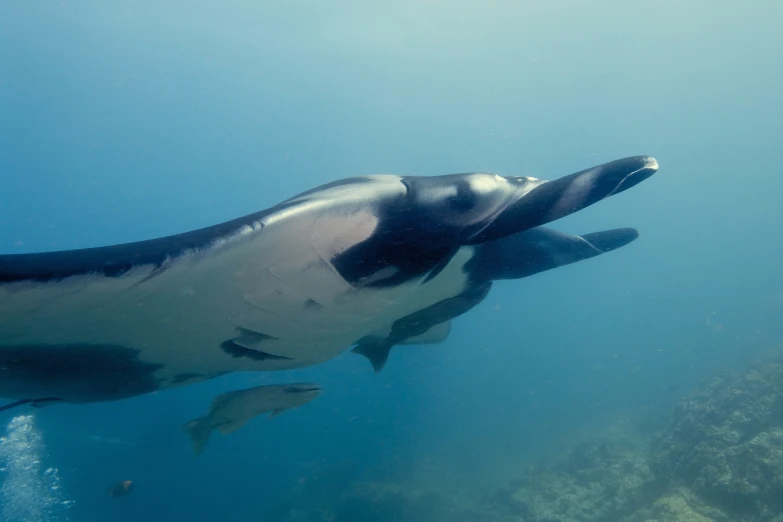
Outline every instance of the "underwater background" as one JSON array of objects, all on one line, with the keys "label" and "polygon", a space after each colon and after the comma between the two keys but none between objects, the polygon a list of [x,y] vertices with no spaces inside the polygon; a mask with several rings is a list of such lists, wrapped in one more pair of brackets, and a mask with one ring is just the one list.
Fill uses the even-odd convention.
[{"label": "underwater background", "polygon": [[[399,347],[377,376],[364,358],[348,353],[319,366],[286,372],[230,375],[213,381],[113,403],[0,412],[0,510],[5,520],[118,522],[145,520],[308,521],[631,520],[631,512],[691,479],[689,508],[700,515],[640,515],[639,520],[778,520],[775,504],[752,507],[751,500],[783,493],[783,372],[767,367],[743,394],[766,400],[767,447],[766,493],[750,479],[724,507],[708,479],[681,477],[662,463],[661,445],[678,433],[678,421],[740,387],[747,365],[783,347],[783,273],[781,139],[783,135],[783,4],[776,2],[641,1],[338,1],[22,1],[0,2],[0,253],[42,252],[142,240],[205,227],[263,209],[304,190],[339,178],[376,173],[431,175],[478,171],[552,179],[620,157],[649,153],[658,159],[661,172],[639,187],[553,224],[555,229],[578,234],[625,226],[639,228],[640,239],[619,251],[518,281],[499,282],[479,307],[456,320],[450,338],[441,345]],[[653,452],[648,490],[601,489],[603,497],[635,496],[623,515],[589,512],[587,496],[549,486],[550,500],[512,493],[532,482],[530,467],[568,457],[575,473],[611,466],[618,452],[579,445],[608,430],[658,437],[634,456]],[[320,382],[325,391],[314,402],[273,419],[259,418],[229,436],[214,435],[206,451],[196,459],[181,425],[205,412],[214,396],[239,387],[302,381]],[[133,479],[135,491],[120,499],[107,496],[110,486]],[[566,497],[584,500],[581,514],[555,507]],[[717,375],[728,381],[698,388]],[[638,463],[619,468],[636,474]]]}]

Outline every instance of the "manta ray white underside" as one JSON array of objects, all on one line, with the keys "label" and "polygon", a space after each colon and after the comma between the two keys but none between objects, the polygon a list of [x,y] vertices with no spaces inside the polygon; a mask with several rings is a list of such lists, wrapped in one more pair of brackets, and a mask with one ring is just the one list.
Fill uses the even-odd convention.
[{"label": "manta ray white underside", "polygon": [[[279,370],[312,365],[336,356],[364,336],[385,336],[396,319],[441,300],[466,278],[460,269],[469,256],[470,247],[456,255],[438,277],[426,282],[428,292],[417,291],[426,277],[422,276],[399,286],[371,288],[349,284],[330,262],[339,253],[373,234],[378,220],[370,211],[344,215],[325,204],[305,200],[244,227],[231,236],[218,239],[202,250],[185,252],[158,265],[140,265],[112,278],[97,272],[44,281],[28,280],[0,284],[0,346],[53,347],[97,346],[105,351],[111,347],[134,349],[137,360],[152,366],[160,389],[222,373],[245,370]],[[15,398],[22,398],[29,390],[22,388]],[[388,275],[379,272],[374,280]]]}]

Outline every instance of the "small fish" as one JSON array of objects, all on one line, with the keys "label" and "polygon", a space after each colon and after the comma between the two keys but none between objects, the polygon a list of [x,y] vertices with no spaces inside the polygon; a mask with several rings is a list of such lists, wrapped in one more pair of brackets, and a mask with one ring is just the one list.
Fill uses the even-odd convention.
[{"label": "small fish", "polygon": [[132,491],[134,487],[134,483],[130,480],[124,480],[114,485],[109,491],[109,496],[114,497],[120,497],[126,495]]},{"label": "small fish", "polygon": [[225,435],[233,432],[245,425],[251,418],[264,413],[271,412],[270,417],[274,417],[286,409],[296,408],[309,402],[319,395],[322,389],[319,385],[310,383],[302,383],[286,385],[265,385],[243,390],[229,392],[218,396],[213,401],[207,415],[190,421],[182,427],[191,438],[195,454],[199,455],[207,445],[213,428]]}]

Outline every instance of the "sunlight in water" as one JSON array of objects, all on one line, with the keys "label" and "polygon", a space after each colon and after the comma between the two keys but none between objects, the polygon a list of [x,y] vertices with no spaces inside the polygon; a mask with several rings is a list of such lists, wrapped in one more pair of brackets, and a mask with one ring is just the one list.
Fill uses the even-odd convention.
[{"label": "sunlight in water", "polygon": [[42,471],[42,452],[44,448],[41,435],[35,428],[33,415],[14,417],[7,426],[7,436],[0,438],[1,485],[0,490],[0,520],[27,522],[60,522],[69,520],[63,511],[73,504],[64,498],[56,468],[49,468]]}]

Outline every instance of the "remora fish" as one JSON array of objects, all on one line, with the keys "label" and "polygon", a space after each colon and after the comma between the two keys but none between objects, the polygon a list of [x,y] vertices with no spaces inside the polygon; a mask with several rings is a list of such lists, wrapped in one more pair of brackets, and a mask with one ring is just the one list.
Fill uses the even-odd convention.
[{"label": "remora fish", "polygon": [[285,410],[298,407],[311,401],[321,393],[320,385],[309,383],[284,385],[265,385],[243,390],[228,392],[218,396],[213,400],[207,415],[190,421],[182,427],[190,436],[196,455],[200,454],[206,446],[210,438],[212,430],[216,429],[224,435],[235,431],[243,426],[254,417],[271,411],[271,418]]}]

